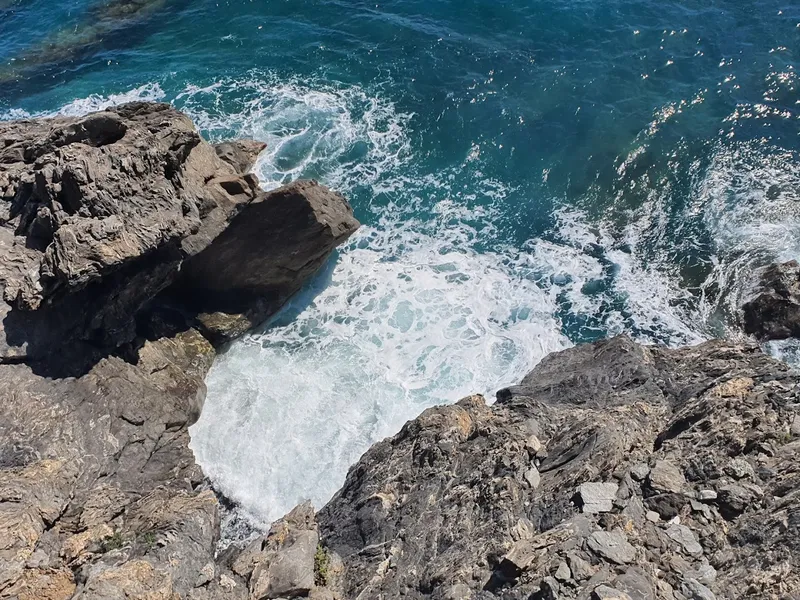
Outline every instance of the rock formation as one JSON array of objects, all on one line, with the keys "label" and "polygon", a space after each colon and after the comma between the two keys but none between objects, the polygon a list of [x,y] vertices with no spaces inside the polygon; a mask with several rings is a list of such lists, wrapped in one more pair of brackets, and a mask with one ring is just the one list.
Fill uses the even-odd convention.
[{"label": "rock formation", "polygon": [[340,590],[344,598],[527,599],[631,598],[635,599],[792,598],[800,594],[800,519],[800,468],[796,459],[800,444],[800,380],[786,365],[764,355],[757,347],[718,341],[680,350],[639,346],[624,336],[548,355],[519,385],[500,391],[495,405],[488,407],[481,396],[468,397],[455,405],[428,409],[393,438],[374,445],[350,471],[343,487],[318,516],[324,546],[343,560]]},{"label": "rock formation", "polygon": [[[267,194],[248,172],[262,146],[246,141],[209,146],[184,116],[165,105],[136,103],[81,118],[0,123],[0,383],[0,600],[263,600],[280,598],[482,600],[625,599],[693,600],[800,597],[800,376],[753,345],[718,340],[679,350],[640,346],[624,336],[549,355],[518,385],[500,391],[491,407],[479,395],[427,410],[393,437],[374,445],[349,472],[343,487],[319,513],[303,503],[249,543],[219,550],[220,506],[188,448],[188,426],[199,417],[205,394],[204,379],[217,347],[276,311],[358,226],[345,199],[314,182],[298,182]],[[747,320],[771,334],[789,331],[784,312],[762,308],[796,300],[796,281],[783,284],[791,265],[768,277]],[[765,315],[780,313],[781,325],[771,325]]]},{"label": "rock formation", "polygon": [[743,305],[743,322],[746,333],[754,335],[762,340],[777,340],[800,336],[800,265],[796,260],[785,263],[774,264],[760,270],[756,275],[757,285],[750,298]]},{"label": "rock formation", "polygon": [[[219,507],[188,447],[188,428],[199,416],[205,395],[203,379],[215,356],[214,346],[198,331],[207,298],[182,267],[197,259],[193,272],[219,253],[216,244],[234,236],[238,276],[249,274],[250,301],[262,308],[253,318],[264,318],[304,282],[358,225],[346,200],[314,182],[300,182],[263,194],[248,171],[262,145],[244,142],[215,148],[202,140],[189,120],[167,105],[135,103],[80,118],[0,123],[0,282],[2,286],[0,350],[0,597],[26,600],[146,598],[151,599],[247,597],[247,589],[215,564],[215,547],[219,534]],[[280,274],[262,267],[271,251]],[[252,232],[259,228],[270,236],[267,247]],[[191,307],[175,301],[192,295]],[[220,325],[216,330],[222,338],[228,331]]]}]

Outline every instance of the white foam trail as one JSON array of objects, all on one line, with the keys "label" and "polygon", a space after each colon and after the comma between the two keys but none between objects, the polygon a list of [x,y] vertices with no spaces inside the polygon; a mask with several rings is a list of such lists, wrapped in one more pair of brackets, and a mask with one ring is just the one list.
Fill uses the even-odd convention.
[{"label": "white foam trail", "polygon": [[155,102],[164,100],[166,95],[158,83],[148,83],[123,93],[106,95],[93,94],[87,97],[75,99],[57,110],[33,113],[20,109],[13,109],[0,113],[0,120],[34,118],[62,116],[67,117],[78,117],[89,113],[103,110],[124,103],[136,101],[151,101]]}]

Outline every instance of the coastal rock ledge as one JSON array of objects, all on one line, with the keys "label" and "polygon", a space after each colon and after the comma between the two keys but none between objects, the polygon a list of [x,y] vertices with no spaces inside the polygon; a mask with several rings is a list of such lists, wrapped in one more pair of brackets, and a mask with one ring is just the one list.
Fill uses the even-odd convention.
[{"label": "coastal rock ledge", "polygon": [[249,171],[262,146],[255,142],[205,143],[185,116],[163,104],[134,103],[84,117],[0,123],[0,320],[0,600],[263,600],[276,598],[486,600],[800,598],[800,378],[784,364],[763,354],[756,345],[718,340],[680,350],[641,346],[623,336],[548,355],[520,384],[500,391],[491,407],[478,395],[425,411],[394,436],[375,445],[350,469],[343,487],[321,511],[304,502],[248,544],[219,550],[220,506],[188,447],[188,428],[199,416],[205,395],[204,378],[218,347],[273,314],[358,226],[346,199],[313,182],[298,182],[265,194]]}]

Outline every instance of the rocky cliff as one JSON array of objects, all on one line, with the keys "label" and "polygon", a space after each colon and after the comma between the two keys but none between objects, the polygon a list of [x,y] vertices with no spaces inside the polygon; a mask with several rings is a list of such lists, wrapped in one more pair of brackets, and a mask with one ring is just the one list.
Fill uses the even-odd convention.
[{"label": "rocky cliff", "polygon": [[[298,182],[270,193],[261,192],[249,170],[261,146],[247,141],[212,146],[203,141],[187,118],[164,104],[133,104],[80,118],[0,123],[0,383],[0,599],[38,600],[319,599],[625,599],[800,598],[800,378],[754,345],[717,341],[681,350],[640,346],[624,336],[547,356],[519,385],[500,391],[491,407],[478,395],[426,411],[395,436],[372,447],[350,471],[340,492],[318,512],[303,503],[250,543],[218,551],[220,506],[188,448],[188,427],[202,411],[205,375],[219,346],[275,312],[358,226],[345,199],[313,182]],[[767,272],[743,314],[748,328],[766,338],[791,335],[798,299],[795,264]]]}]

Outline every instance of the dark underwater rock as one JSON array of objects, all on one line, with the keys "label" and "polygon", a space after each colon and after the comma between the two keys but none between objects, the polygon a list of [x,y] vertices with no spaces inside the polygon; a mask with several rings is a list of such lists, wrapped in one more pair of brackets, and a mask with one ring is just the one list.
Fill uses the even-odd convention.
[{"label": "dark underwater rock", "polygon": [[761,340],[777,340],[800,336],[800,265],[796,260],[784,263],[771,265],[759,271],[756,275],[758,282],[752,297],[742,305],[744,330],[748,333],[754,335]]}]

